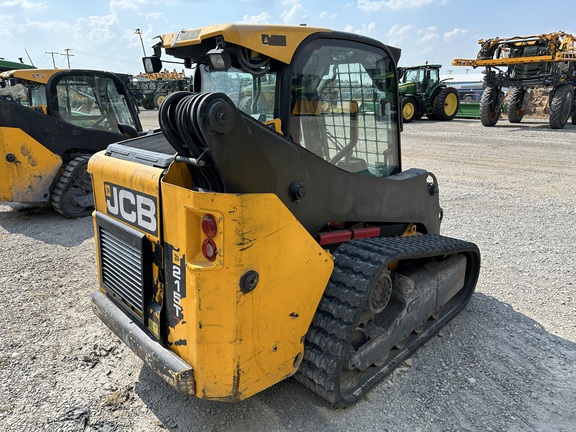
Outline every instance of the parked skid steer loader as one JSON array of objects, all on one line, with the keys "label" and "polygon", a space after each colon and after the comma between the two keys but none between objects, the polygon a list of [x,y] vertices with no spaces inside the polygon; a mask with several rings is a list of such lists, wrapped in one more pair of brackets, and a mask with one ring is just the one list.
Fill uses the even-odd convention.
[{"label": "parked skid steer loader", "polygon": [[549,122],[551,129],[563,129],[571,115],[572,124],[576,124],[576,101],[575,96],[576,74],[576,38],[572,35],[561,32],[545,34],[504,38],[493,38],[479,41],[481,48],[476,59],[453,59],[452,66],[485,67],[485,88],[480,103],[480,115],[483,126],[495,126],[500,118],[505,95],[503,89],[508,87],[508,97],[506,108],[508,119],[511,123],[518,123],[522,121],[529,98],[528,90],[536,88],[549,89],[549,107],[550,113]]},{"label": "parked skid steer loader", "polygon": [[[294,375],[302,384],[335,406],[353,404],[464,308],[475,288],[481,259],[475,244],[438,235],[442,218],[436,176],[422,169],[402,170],[400,158],[400,119],[396,67],[401,51],[368,38],[321,28],[232,24],[187,30],[162,36],[153,56],[143,59],[147,73],[160,70],[162,49],[192,69],[194,91],[170,93],[159,108],[160,132],[114,144],[93,156],[89,163],[95,194],[94,226],[100,287],[93,293],[93,309],[97,316],[160,376],[183,393],[210,400],[240,401]],[[373,109],[359,110],[359,101]]]},{"label": "parked skid steer loader", "polygon": [[93,211],[92,185],[86,169],[89,157],[96,152],[104,149],[111,143],[135,136],[142,130],[135,108],[122,81],[113,73],[83,70],[47,70],[31,69],[6,71],[0,74],[0,171],[2,178],[0,185],[0,200],[34,204],[50,204],[62,215],[72,218],[87,216]]}]

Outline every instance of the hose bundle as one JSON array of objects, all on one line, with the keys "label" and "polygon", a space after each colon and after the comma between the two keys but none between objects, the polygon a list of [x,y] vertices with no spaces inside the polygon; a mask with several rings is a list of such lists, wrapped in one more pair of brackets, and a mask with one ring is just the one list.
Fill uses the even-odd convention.
[{"label": "hose bundle", "polygon": [[[205,137],[205,133],[224,133],[231,128],[234,118],[233,108],[227,103],[222,104],[222,97],[228,99],[225,95],[209,93],[195,93],[184,91],[172,93],[165,98],[159,109],[159,124],[164,135],[170,144],[182,158],[189,161],[193,181],[196,188],[217,192],[224,192],[224,185],[220,175],[210,156]],[[223,118],[226,123],[224,129],[219,122]]]}]

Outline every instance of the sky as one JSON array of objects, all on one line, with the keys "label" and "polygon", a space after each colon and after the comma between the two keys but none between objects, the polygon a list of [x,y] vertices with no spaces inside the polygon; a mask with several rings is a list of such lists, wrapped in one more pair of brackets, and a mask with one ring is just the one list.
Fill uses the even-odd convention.
[{"label": "sky", "polygon": [[0,58],[17,62],[19,58],[40,68],[65,68],[98,69],[122,73],[138,74],[143,71],[141,60],[143,48],[149,56],[156,36],[181,30],[216,24],[239,23],[308,25],[361,34],[402,49],[399,67],[427,63],[441,63],[443,75],[476,73],[480,71],[451,65],[452,58],[475,58],[480,47],[478,40],[493,37],[512,37],[562,31],[576,34],[576,2],[570,1],[562,4],[561,13],[548,10],[535,0],[518,2],[453,0],[275,0],[80,0],[0,0]]}]

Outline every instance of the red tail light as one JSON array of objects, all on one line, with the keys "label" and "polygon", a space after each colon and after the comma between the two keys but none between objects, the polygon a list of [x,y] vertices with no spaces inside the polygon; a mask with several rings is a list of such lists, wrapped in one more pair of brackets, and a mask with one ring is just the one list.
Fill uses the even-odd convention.
[{"label": "red tail light", "polygon": [[216,259],[217,251],[217,247],[215,243],[212,239],[205,239],[202,244],[202,253],[204,257],[208,260],[212,262]]},{"label": "red tail light", "polygon": [[214,238],[217,233],[217,224],[216,220],[214,216],[210,214],[206,214],[202,219],[202,230],[206,236],[210,238]]}]

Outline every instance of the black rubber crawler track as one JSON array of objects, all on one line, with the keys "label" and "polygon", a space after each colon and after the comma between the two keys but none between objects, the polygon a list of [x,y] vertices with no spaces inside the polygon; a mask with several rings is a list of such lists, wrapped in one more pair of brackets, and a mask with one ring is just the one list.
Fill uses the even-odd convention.
[{"label": "black rubber crawler track", "polygon": [[[465,306],[473,293],[479,273],[480,255],[477,247],[472,243],[436,235],[424,235],[411,237],[366,239],[351,241],[342,245],[334,252],[335,268],[306,337],[303,361],[295,378],[306,387],[335,406],[342,407],[355,402],[360,398],[427,340],[437,332]],[[466,278],[462,289],[446,306],[441,315],[434,320],[430,319],[420,334],[412,333],[401,349],[397,349],[379,366],[374,365],[362,372],[358,371],[351,385],[345,387],[341,385],[342,374],[349,372],[344,368],[351,349],[351,339],[365,306],[373,281],[390,262],[444,256],[453,254],[466,254]]]},{"label": "black rubber crawler track", "polygon": [[91,214],[94,209],[93,206],[83,207],[77,206],[70,202],[67,193],[73,192],[74,189],[78,190],[80,195],[92,195],[92,184],[85,179],[87,164],[91,156],[87,155],[77,157],[70,161],[61,174],[53,190],[50,198],[52,205],[57,212],[68,218],[76,218],[85,217]]}]

